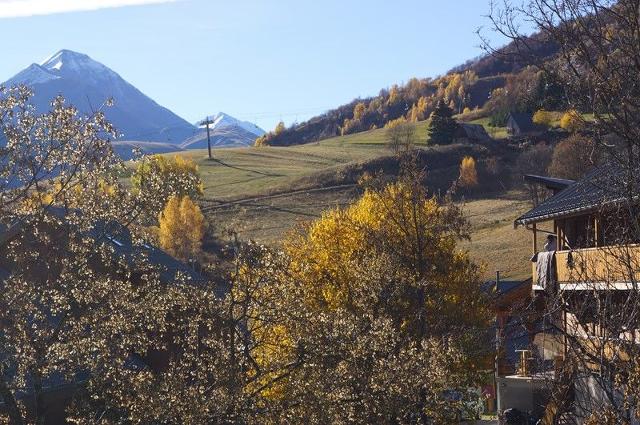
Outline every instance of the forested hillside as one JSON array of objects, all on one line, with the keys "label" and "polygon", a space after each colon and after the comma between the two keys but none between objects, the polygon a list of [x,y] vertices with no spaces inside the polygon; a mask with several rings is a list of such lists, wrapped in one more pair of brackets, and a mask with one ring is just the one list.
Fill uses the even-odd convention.
[{"label": "forested hillside", "polygon": [[526,57],[514,54],[517,47],[512,43],[495,52],[471,60],[449,71],[446,75],[434,78],[412,78],[406,83],[381,90],[377,96],[356,100],[301,123],[297,123],[287,128],[282,122],[272,131],[256,140],[256,145],[285,146],[313,142],[340,135],[345,135],[382,127],[395,120],[420,121],[427,119],[439,101],[444,100],[456,113],[466,117],[492,117],[492,123],[503,124],[508,111],[533,112],[541,108],[556,109],[564,107],[564,96],[560,86],[541,73],[534,70],[531,66],[539,61],[551,60],[558,51],[556,43],[543,40],[540,35],[530,36],[528,42],[531,49]]}]

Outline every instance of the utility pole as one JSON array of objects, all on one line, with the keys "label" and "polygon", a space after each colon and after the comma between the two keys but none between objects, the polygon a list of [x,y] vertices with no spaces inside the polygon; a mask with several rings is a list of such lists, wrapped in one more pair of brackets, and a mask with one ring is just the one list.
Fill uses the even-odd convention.
[{"label": "utility pole", "polygon": [[209,117],[205,117],[207,118],[200,124],[205,124],[206,126],[207,134],[208,152],[208,156],[209,160],[213,159],[212,156],[211,146],[210,133],[210,124],[212,124],[216,121],[212,121]]}]

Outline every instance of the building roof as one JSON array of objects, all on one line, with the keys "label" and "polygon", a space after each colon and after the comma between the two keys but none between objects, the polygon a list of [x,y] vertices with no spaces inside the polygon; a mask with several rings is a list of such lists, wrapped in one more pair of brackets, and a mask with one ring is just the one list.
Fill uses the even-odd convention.
[{"label": "building roof", "polygon": [[564,179],[557,178],[544,176],[534,175],[529,174],[524,176],[525,182],[530,183],[535,183],[540,184],[551,190],[556,191],[562,190],[566,188],[575,182],[574,180]]},{"label": "building roof", "polygon": [[520,131],[524,133],[531,132],[536,132],[541,130],[541,127],[533,123],[532,114],[527,112],[511,112],[510,117],[515,123]]},{"label": "building roof", "polygon": [[459,123],[457,132],[456,137],[462,137],[467,138],[473,140],[486,140],[490,139],[490,137],[483,126],[479,124]]},{"label": "building roof", "polygon": [[515,225],[523,225],[596,210],[604,205],[623,199],[621,188],[621,173],[619,168],[609,165],[599,167],[590,172],[582,179],[571,184],[517,219]]}]

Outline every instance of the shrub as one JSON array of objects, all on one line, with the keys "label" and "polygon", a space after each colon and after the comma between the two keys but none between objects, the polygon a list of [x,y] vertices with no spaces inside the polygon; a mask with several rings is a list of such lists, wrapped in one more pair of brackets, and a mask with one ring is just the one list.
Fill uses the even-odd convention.
[{"label": "shrub", "polygon": [[402,116],[398,118],[397,119],[388,121],[385,125],[384,127],[388,129],[391,129],[402,125],[407,123],[407,119],[403,116]]}]

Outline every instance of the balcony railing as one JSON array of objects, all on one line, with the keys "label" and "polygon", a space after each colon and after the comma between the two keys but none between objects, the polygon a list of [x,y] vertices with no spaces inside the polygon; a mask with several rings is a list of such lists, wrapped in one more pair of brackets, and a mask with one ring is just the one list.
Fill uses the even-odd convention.
[{"label": "balcony railing", "polygon": [[[563,285],[568,285],[567,289],[588,289],[580,286],[604,286],[613,289],[626,289],[636,284],[640,284],[640,245],[627,245],[625,246],[616,246],[592,248],[556,252],[556,258],[557,282]],[[534,261],[532,270],[534,286],[538,283],[537,278],[536,264]]]}]

